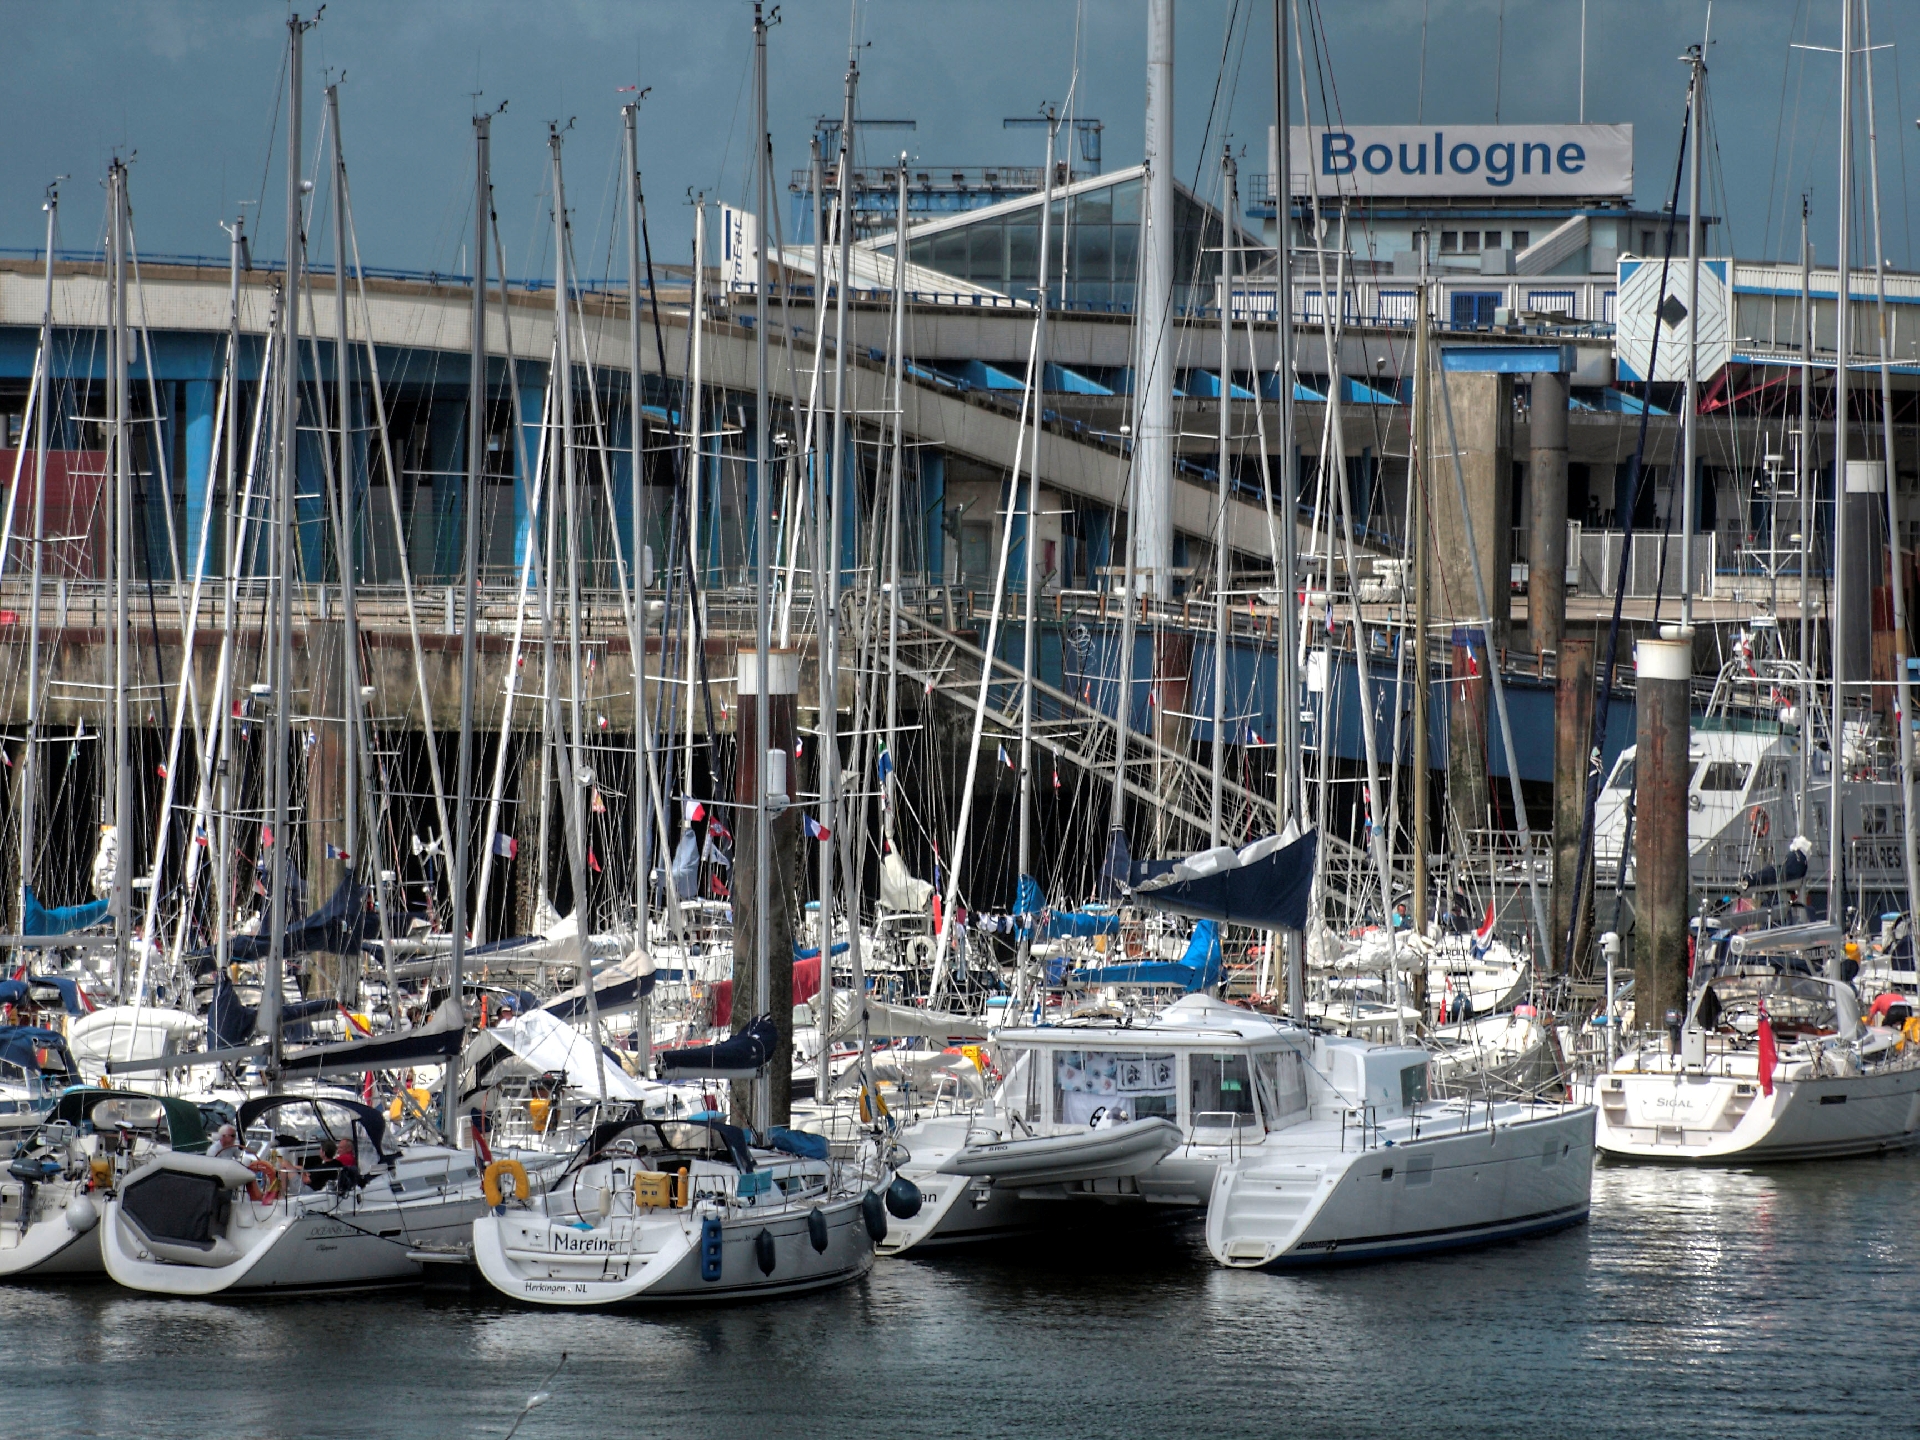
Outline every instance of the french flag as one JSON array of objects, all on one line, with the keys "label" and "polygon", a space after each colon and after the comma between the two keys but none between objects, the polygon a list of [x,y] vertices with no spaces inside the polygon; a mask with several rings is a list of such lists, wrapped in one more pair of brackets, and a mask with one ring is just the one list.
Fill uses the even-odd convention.
[{"label": "french flag", "polygon": [[492,842],[492,848],[494,855],[511,860],[517,857],[517,840],[512,836],[502,833],[496,833]]},{"label": "french flag", "polygon": [[804,826],[806,838],[817,841],[824,841],[831,838],[831,831],[811,815],[806,815],[804,819]]},{"label": "french flag", "polygon": [[1493,934],[1495,910],[1493,902],[1489,901],[1481,924],[1474,934],[1474,950],[1476,954],[1483,953],[1490,943]]}]

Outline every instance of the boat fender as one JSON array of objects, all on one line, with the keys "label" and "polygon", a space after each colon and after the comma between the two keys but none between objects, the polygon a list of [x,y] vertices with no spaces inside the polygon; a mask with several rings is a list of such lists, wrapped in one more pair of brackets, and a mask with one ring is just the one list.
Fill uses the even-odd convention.
[{"label": "boat fender", "polygon": [[897,1176],[886,1189],[885,1204],[887,1211],[897,1219],[908,1220],[917,1215],[922,1207],[922,1196],[918,1186],[904,1177]]},{"label": "boat fender", "polygon": [[884,1241],[889,1231],[885,1205],[877,1191],[869,1190],[862,1196],[861,1211],[865,1227],[873,1243],[878,1244]]},{"label": "boat fender", "polygon": [[256,1203],[269,1203],[278,1198],[280,1187],[280,1176],[273,1166],[267,1162],[256,1158],[247,1160],[244,1167],[256,1177],[246,1185],[248,1198]]},{"label": "boat fender", "polygon": [[700,1247],[700,1268],[702,1280],[708,1282],[719,1281],[722,1271],[722,1225],[718,1218],[709,1216],[702,1220]]},{"label": "boat fender", "polygon": [[512,1182],[511,1199],[524,1203],[530,1197],[530,1188],[526,1169],[520,1161],[508,1158],[499,1158],[487,1165],[482,1176],[483,1193],[489,1206],[499,1210],[506,1202],[509,1193],[501,1184],[502,1176],[510,1177]]},{"label": "boat fender", "polygon": [[824,1253],[828,1248],[830,1241],[829,1226],[823,1211],[816,1206],[808,1213],[807,1226],[810,1243],[816,1253]]},{"label": "boat fender", "polygon": [[769,1229],[762,1227],[755,1236],[754,1247],[756,1262],[762,1274],[770,1277],[775,1268],[777,1257],[775,1240]]},{"label": "boat fender", "polygon": [[65,1218],[68,1226],[77,1235],[83,1235],[92,1229],[99,1219],[98,1211],[93,1201],[85,1195],[74,1195],[66,1208]]}]

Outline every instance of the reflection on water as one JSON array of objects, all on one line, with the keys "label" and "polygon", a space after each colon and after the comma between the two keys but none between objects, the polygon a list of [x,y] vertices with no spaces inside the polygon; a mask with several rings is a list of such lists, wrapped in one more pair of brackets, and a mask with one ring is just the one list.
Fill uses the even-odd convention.
[{"label": "reflection on water", "polygon": [[519,1433],[525,1437],[704,1436],[1073,1437],[1716,1435],[1912,1433],[1906,1373],[1919,1340],[1909,1239],[1920,1234],[1920,1156],[1749,1172],[1607,1167],[1596,1171],[1593,1224],[1535,1241],[1459,1256],[1295,1276],[1221,1271],[1193,1233],[929,1261],[883,1261],[865,1283],[821,1296],[759,1306],[615,1316],[526,1311],[474,1296],[404,1292],[364,1298],[220,1304],[144,1299],[109,1285],[0,1289],[0,1337],[8,1362],[2,1431],[20,1435],[497,1437],[563,1350],[570,1363]]}]

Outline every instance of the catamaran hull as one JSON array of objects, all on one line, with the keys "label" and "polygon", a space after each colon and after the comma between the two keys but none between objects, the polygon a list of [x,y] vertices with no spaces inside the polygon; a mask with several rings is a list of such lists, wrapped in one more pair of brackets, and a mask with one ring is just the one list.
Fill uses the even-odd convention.
[{"label": "catamaran hull", "polygon": [[[569,1308],[615,1308],[750,1300],[802,1293],[845,1284],[865,1274],[872,1264],[873,1250],[857,1198],[819,1207],[826,1228],[826,1248],[816,1250],[805,1210],[770,1217],[732,1215],[720,1221],[720,1265],[712,1279],[702,1253],[703,1223],[708,1217],[700,1211],[659,1211],[618,1232],[602,1227],[585,1230],[531,1211],[506,1210],[480,1217],[472,1225],[474,1260],[483,1277],[502,1294],[531,1304]],[[770,1236],[772,1266],[763,1270],[761,1232]]]},{"label": "catamaran hull", "polygon": [[1278,1269],[1380,1260],[1501,1242],[1581,1223],[1589,1215],[1595,1120],[1591,1109],[1582,1107],[1540,1118],[1442,1136],[1430,1133],[1408,1143],[1350,1153],[1295,1151],[1223,1165],[1216,1176],[1206,1226],[1207,1244],[1216,1261],[1229,1267]]},{"label": "catamaran hull", "polygon": [[1753,1080],[1685,1073],[1601,1075],[1594,1084],[1599,1113],[1596,1147],[1610,1159],[1683,1164],[1741,1164],[1852,1157],[1906,1149],[1920,1142],[1920,1066],[1855,1075],[1777,1081],[1770,1097]]}]

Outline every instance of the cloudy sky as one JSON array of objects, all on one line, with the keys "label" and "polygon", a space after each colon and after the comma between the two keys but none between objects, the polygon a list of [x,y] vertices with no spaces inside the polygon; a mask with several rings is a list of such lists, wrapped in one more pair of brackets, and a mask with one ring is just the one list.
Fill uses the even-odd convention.
[{"label": "cloudy sky", "polygon": [[[470,117],[475,104],[510,103],[494,128],[495,180],[511,271],[543,274],[550,266],[544,193],[547,121],[574,122],[566,143],[567,185],[585,269],[621,271],[621,246],[612,239],[622,86],[646,85],[642,153],[657,257],[684,260],[691,237],[690,191],[738,204],[745,196],[752,4],[732,0],[333,0],[308,40],[308,152],[317,136],[321,86],[342,74],[343,126],[362,256],[369,264],[448,271],[461,265],[471,192]],[[259,249],[277,254],[282,234],[285,7],[229,0],[11,5],[8,84],[0,95],[0,246],[38,248],[44,184],[65,173],[62,247],[98,246],[104,169],[114,152],[132,156],[138,242],[144,253],[223,254],[219,219],[260,198]],[[1140,158],[1146,0],[860,0],[861,113],[919,121],[917,132],[873,131],[861,159],[876,164],[903,147],[924,165],[1038,163],[1042,134],[1001,125],[1075,89],[1075,111],[1102,120],[1108,169]],[[1308,54],[1317,111],[1323,91],[1347,123],[1491,123],[1574,121],[1579,109],[1581,0],[1352,0],[1326,7],[1319,60]],[[1713,18],[1710,212],[1729,217],[1732,250],[1749,258],[1779,253],[1802,190],[1811,192],[1822,259],[1832,258],[1838,60],[1791,44],[1837,44],[1840,7],[1831,0],[1722,1]],[[1635,124],[1639,201],[1657,207],[1671,179],[1686,79],[1678,57],[1707,25],[1706,0],[1587,0],[1586,118]],[[1262,169],[1273,93],[1270,0],[1177,0],[1177,152],[1183,180],[1227,137]],[[781,176],[804,163],[812,116],[839,112],[850,25],[848,0],[786,0],[770,40],[772,121]],[[1920,6],[1877,3],[1874,62],[1888,256],[1912,264],[1908,153],[1920,164],[1920,79],[1898,94],[1900,51],[1920,30]]]}]

